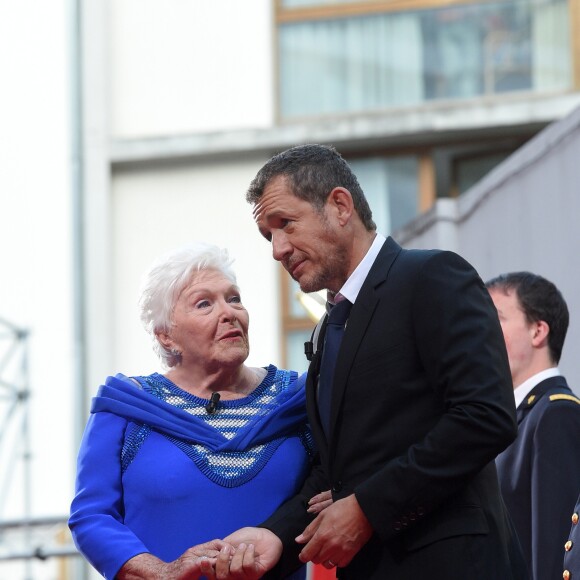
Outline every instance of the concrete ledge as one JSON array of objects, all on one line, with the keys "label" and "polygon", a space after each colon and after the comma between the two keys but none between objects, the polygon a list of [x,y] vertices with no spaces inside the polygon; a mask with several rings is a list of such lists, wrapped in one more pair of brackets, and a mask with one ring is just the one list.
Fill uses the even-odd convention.
[{"label": "concrete ledge", "polygon": [[113,140],[109,148],[109,159],[113,165],[137,163],[184,158],[203,159],[244,154],[269,154],[300,143],[332,143],[344,153],[375,146],[383,148],[422,145],[463,137],[503,135],[507,126],[513,135],[519,128],[529,131],[530,126],[540,128],[567,114],[580,104],[580,93],[573,93],[541,96],[521,93],[516,95],[490,97],[467,101],[450,101],[433,103],[417,108],[393,109],[380,113],[336,118],[312,119],[302,122],[261,129],[250,129],[185,135]]}]

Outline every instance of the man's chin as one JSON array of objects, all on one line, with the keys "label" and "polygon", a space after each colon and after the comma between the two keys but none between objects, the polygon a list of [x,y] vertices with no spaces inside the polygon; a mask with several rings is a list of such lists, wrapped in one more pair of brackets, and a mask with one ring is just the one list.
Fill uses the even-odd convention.
[{"label": "man's chin", "polygon": [[285,267],[292,279],[299,284],[300,290],[305,293],[309,293],[316,292],[325,288],[324,284],[318,279],[313,279],[305,273],[300,274],[302,275],[297,276],[292,273]]},{"label": "man's chin", "polygon": [[309,280],[303,277],[300,279],[295,279],[298,283],[301,291],[305,293],[309,293],[316,292],[323,289],[323,286],[315,281]]}]

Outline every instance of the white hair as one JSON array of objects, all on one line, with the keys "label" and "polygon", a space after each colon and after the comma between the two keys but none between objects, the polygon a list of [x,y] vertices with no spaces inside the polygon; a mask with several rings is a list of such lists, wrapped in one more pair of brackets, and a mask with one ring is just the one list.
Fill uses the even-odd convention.
[{"label": "white hair", "polygon": [[238,283],[232,267],[233,261],[226,250],[210,244],[199,242],[189,244],[173,250],[162,256],[155,261],[148,272],[144,275],[139,303],[141,320],[146,330],[151,336],[153,340],[153,347],[163,363],[169,368],[179,364],[182,354],[173,352],[162,345],[159,340],[158,333],[169,332],[171,328],[174,309],[181,293],[191,282],[197,273],[210,269],[218,271],[234,284]]}]

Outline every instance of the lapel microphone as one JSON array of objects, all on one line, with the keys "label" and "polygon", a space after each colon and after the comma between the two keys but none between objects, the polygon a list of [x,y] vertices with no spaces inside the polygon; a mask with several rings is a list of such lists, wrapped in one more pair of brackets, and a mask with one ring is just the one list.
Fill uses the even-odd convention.
[{"label": "lapel microphone", "polygon": [[205,407],[208,414],[213,414],[216,412],[218,404],[219,404],[220,396],[219,392],[214,392],[211,396],[210,401]]}]

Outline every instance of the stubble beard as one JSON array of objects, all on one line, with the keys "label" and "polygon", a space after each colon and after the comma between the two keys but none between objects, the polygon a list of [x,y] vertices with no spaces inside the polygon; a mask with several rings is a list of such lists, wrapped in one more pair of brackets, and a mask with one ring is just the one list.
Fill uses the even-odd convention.
[{"label": "stubble beard", "polygon": [[347,253],[345,249],[337,246],[333,252],[326,255],[324,262],[320,264],[320,268],[309,276],[303,275],[300,280],[294,279],[299,283],[301,291],[307,293],[316,292],[325,289],[330,289],[337,292],[339,288],[332,288],[334,281],[339,280],[342,285],[347,280]]},{"label": "stubble beard", "polygon": [[[301,291],[306,293],[317,292],[324,289],[329,289],[337,292],[340,287],[346,281],[348,272],[348,252],[345,246],[340,243],[340,239],[333,230],[324,211],[320,209],[319,213],[321,229],[320,232],[320,247],[328,249],[325,255],[322,250],[317,253],[320,257],[319,268],[309,276],[305,273],[300,279],[292,278],[299,283]],[[339,288],[333,288],[338,284]]]}]

